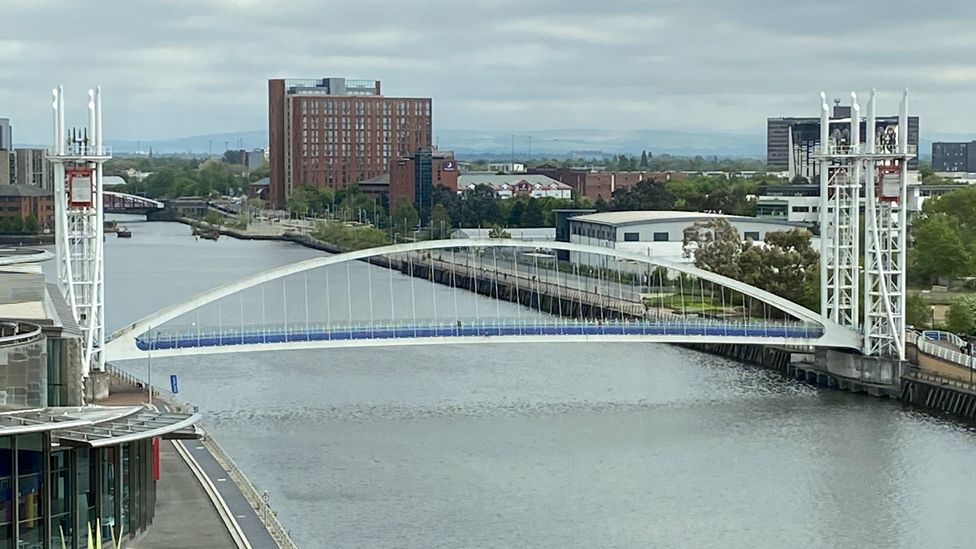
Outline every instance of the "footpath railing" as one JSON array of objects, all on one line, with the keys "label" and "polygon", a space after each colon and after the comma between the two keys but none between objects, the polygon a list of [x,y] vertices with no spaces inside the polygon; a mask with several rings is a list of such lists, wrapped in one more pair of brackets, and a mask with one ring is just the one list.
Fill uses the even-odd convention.
[{"label": "footpath railing", "polygon": [[284,527],[277,518],[277,514],[271,507],[267,491],[259,492],[228,453],[221,447],[213,437],[206,435],[203,440],[204,444],[218,462],[228,473],[241,490],[243,494],[250,504],[257,512],[258,516],[272,537],[280,547],[287,549],[297,549],[297,545],[293,542]]},{"label": "footpath railing", "polygon": [[[236,463],[230,456],[205,429],[200,428],[203,434],[203,443],[218,462],[227,472],[258,516],[271,536],[280,547],[286,549],[294,549],[298,547],[290,537],[286,529],[277,518],[277,514],[271,507],[267,491],[259,492]],[[196,408],[190,404],[179,401],[173,394],[166,390],[154,386],[149,389],[172,407],[183,412],[192,412]],[[106,364],[106,371],[114,375],[123,381],[135,385],[148,385],[142,379],[110,364]]]},{"label": "footpath railing", "polygon": [[487,321],[480,319],[462,319],[447,321],[429,321],[415,324],[410,322],[343,323],[328,325],[311,324],[262,326],[250,330],[237,328],[188,330],[182,329],[154,331],[151,335],[137,337],[136,346],[143,351],[202,347],[337,340],[388,339],[406,339],[424,337],[465,337],[549,335],[558,336],[598,335],[607,336],[637,335],[656,336],[696,336],[815,339],[823,336],[823,327],[815,324],[768,321],[727,321],[704,319],[666,320],[608,320],[538,319],[527,320],[506,319]]},{"label": "footpath railing", "polygon": [[945,341],[952,345],[957,349],[961,348],[967,345],[966,341],[953,334],[947,332],[933,331],[926,331],[921,333],[921,337],[916,336],[915,344],[919,351],[928,355],[947,361],[952,362],[966,368],[972,369],[976,368],[976,358],[953,349],[938,344],[933,341]]}]

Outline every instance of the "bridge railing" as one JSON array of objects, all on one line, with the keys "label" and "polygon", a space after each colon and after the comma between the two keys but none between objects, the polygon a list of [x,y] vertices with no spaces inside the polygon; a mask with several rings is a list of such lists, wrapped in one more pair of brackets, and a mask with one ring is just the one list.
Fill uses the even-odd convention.
[{"label": "bridge railing", "polygon": [[917,338],[916,342],[916,346],[919,351],[928,355],[971,369],[976,368],[976,357],[974,357],[956,350],[934,343],[934,341],[945,341],[955,346],[956,349],[962,348],[968,343],[953,334],[945,332],[928,331],[922,333],[922,337]]},{"label": "bridge railing", "polygon": [[335,340],[366,339],[405,339],[423,337],[459,337],[561,335],[571,336],[588,335],[671,335],[811,339],[822,337],[824,333],[823,327],[817,324],[773,321],[743,320],[727,321],[704,319],[637,320],[633,319],[579,320],[555,318],[515,319],[490,320],[466,318],[462,319],[411,322],[407,321],[354,322],[332,324],[293,324],[226,328],[181,328],[158,330],[140,336],[136,342],[138,349],[147,350]]}]

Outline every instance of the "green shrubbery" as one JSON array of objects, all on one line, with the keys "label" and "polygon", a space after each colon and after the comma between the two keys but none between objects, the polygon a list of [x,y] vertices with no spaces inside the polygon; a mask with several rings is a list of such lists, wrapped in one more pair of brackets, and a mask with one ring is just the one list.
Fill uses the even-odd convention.
[{"label": "green shrubbery", "polygon": [[341,222],[327,222],[320,223],[314,235],[318,239],[333,244],[346,251],[356,250],[387,245],[390,242],[387,233],[374,227],[362,225],[356,226],[349,226]]}]

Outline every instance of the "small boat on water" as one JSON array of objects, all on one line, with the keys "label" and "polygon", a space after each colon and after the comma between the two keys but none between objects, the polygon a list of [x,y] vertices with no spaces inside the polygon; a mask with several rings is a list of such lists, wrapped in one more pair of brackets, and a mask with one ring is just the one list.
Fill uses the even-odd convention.
[{"label": "small boat on water", "polygon": [[132,234],[128,228],[124,227],[117,227],[116,234],[118,238],[131,238]]},{"label": "small boat on water", "polygon": [[219,237],[219,233],[216,231],[201,231],[198,236],[203,239],[217,241]]}]

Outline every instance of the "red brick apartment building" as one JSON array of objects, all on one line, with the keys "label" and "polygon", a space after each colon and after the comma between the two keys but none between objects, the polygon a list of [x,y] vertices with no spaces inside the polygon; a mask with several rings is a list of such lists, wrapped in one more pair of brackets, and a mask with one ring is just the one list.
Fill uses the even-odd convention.
[{"label": "red brick apartment building", "polygon": [[428,98],[394,98],[381,95],[381,83],[375,80],[348,80],[344,78],[318,79],[272,79],[268,81],[269,95],[270,203],[282,206],[294,188],[306,184],[318,187],[339,187],[376,177],[391,171],[391,163],[402,156],[411,155],[421,149],[430,149],[432,142],[431,112],[432,100]]},{"label": "red brick apartment building", "polygon": [[0,217],[15,217],[24,219],[31,215],[37,219],[39,227],[53,227],[54,204],[52,192],[30,185],[0,185]]},{"label": "red brick apartment building", "polygon": [[565,168],[549,165],[544,165],[528,171],[532,174],[545,175],[572,187],[576,196],[588,198],[595,201],[599,198],[609,201],[617,190],[632,188],[637,182],[644,180],[653,180],[660,183],[672,180],[684,179],[685,175],[679,172],[630,171],[624,172],[609,172],[596,170]]}]

